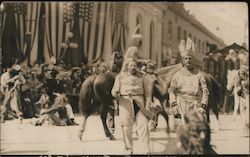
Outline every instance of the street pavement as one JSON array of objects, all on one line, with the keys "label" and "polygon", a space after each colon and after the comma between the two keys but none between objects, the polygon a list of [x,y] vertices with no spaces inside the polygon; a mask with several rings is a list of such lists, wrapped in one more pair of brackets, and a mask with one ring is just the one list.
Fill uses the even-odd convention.
[{"label": "street pavement", "polygon": [[[79,126],[34,126],[29,123],[30,119],[23,120],[23,124],[18,124],[18,120],[5,121],[7,122],[1,124],[1,142],[0,144],[1,154],[14,154],[53,155],[80,155],[84,154],[93,155],[120,155],[124,154],[121,129],[119,125],[119,118],[115,117],[116,123],[116,128],[114,135],[117,140],[113,141],[108,140],[105,136],[100,117],[97,115],[93,115],[87,120],[86,129],[83,135],[83,141],[80,141],[77,136]],[[238,116],[234,122],[231,114],[229,115],[220,115],[220,130],[216,131],[216,123],[215,116],[211,114],[211,144],[214,145],[214,150],[219,154],[249,154],[249,136],[245,136],[242,130],[241,118]],[[152,154],[170,154],[168,148],[173,145],[177,135],[173,132],[168,135],[166,132],[166,123],[162,117],[159,117],[159,124],[156,131],[151,132],[151,144]],[[141,150],[136,133],[135,128],[133,132],[134,144],[134,154],[140,154]],[[76,116],[76,122],[81,124],[81,120],[80,116]]]}]

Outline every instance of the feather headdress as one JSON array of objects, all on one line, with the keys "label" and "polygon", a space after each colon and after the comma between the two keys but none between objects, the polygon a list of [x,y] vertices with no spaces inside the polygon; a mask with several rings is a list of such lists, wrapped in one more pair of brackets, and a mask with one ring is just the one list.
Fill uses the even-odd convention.
[{"label": "feather headdress", "polygon": [[178,44],[179,51],[181,55],[181,57],[183,57],[188,55],[192,55],[192,53],[196,51],[195,50],[194,42],[188,37],[187,41],[183,40],[182,39],[179,45]]}]

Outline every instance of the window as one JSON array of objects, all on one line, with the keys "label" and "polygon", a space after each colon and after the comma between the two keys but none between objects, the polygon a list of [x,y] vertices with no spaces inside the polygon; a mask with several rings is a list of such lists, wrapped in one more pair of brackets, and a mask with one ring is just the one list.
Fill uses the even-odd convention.
[{"label": "window", "polygon": [[197,42],[197,39],[194,35],[194,43],[196,46]]},{"label": "window", "polygon": [[206,41],[205,48],[205,52],[204,53],[211,51],[210,50],[210,45],[209,47],[210,43],[209,45],[208,41]]},{"label": "window", "polygon": [[172,24],[173,25],[171,21],[168,21],[168,38],[171,39],[172,39],[172,28],[173,30],[172,26],[173,28]]},{"label": "window", "polygon": [[184,31],[183,37],[186,41],[187,37],[187,33],[185,29]]},{"label": "window", "polygon": [[201,52],[201,42],[199,38],[198,41],[198,52]]},{"label": "window", "polygon": [[150,30],[149,39],[150,43],[149,47],[150,45],[149,50],[149,58],[152,59],[154,51],[155,43],[154,45],[155,39],[155,25],[153,21],[151,21],[150,26]]},{"label": "window", "polygon": [[205,51],[205,44],[206,43],[202,42],[202,49],[201,53],[204,53]]},{"label": "window", "polygon": [[[136,26],[139,24],[142,26],[142,17],[139,13],[136,18]],[[142,27],[140,27],[137,31],[136,34],[142,34]]]},{"label": "window", "polygon": [[193,34],[189,33],[189,38],[192,39],[192,35]]},{"label": "window", "polygon": [[181,40],[181,29],[178,25],[177,32],[177,40]]}]

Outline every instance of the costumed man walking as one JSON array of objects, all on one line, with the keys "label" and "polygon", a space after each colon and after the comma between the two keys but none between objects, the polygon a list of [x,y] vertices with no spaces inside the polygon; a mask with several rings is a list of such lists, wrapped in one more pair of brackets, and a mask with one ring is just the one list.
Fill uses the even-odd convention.
[{"label": "costumed man walking", "polygon": [[169,93],[169,99],[171,110],[175,118],[180,119],[181,119],[181,123],[185,123],[184,120],[184,116],[187,111],[192,110],[199,112],[206,116],[206,109],[208,102],[208,96],[209,94],[205,77],[202,73],[194,68],[192,54],[195,50],[193,41],[189,38],[188,38],[186,43],[184,39],[182,40],[179,46],[179,50],[181,54],[183,67],[177,72],[173,75],[168,91]]},{"label": "costumed man walking", "polygon": [[136,73],[137,66],[137,62],[131,58],[127,59],[123,66],[123,70],[119,73],[115,80],[115,82],[111,92],[114,97],[117,98],[119,97],[119,116],[123,134],[123,140],[125,148],[126,153],[133,154],[133,139],[132,137],[133,125],[134,119],[136,122],[138,136],[141,146],[143,155],[150,153],[150,133],[148,127],[148,119],[152,119],[154,116],[150,111],[145,108],[143,80],[141,76],[137,76],[137,71]]}]

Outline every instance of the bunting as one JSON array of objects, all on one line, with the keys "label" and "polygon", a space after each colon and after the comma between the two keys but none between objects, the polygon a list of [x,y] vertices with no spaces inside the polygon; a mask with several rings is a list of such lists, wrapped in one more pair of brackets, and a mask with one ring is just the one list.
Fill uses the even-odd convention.
[{"label": "bunting", "polygon": [[41,3],[33,2],[31,3],[27,3],[27,8],[26,25],[26,33],[25,31],[26,37],[25,35],[24,40],[26,40],[26,45],[25,57],[27,61],[28,65],[33,64],[37,58],[35,57],[37,57],[38,35],[38,28],[40,12]]},{"label": "bunting", "polygon": [[98,2],[100,3],[94,2],[83,2],[80,4],[79,17],[80,35],[82,39],[83,51],[89,62],[94,60],[98,60],[102,57],[101,56],[104,51],[104,46],[107,35],[108,32],[105,31],[108,26],[109,28],[109,24],[108,17],[110,14],[110,7],[111,3],[107,2]]},{"label": "bunting", "polygon": [[[113,51],[117,51],[124,52],[126,40],[126,31],[125,27],[126,15],[126,3],[122,2],[63,2],[31,2],[27,3],[11,3],[14,7],[15,26],[17,31],[17,42],[18,50],[24,54],[29,62],[33,63],[37,60],[43,60],[43,55],[47,64],[52,56],[54,56],[59,60],[62,58],[66,58],[69,63],[73,63],[75,67],[82,63],[86,64],[89,62],[94,62],[99,61],[104,58],[108,58]],[[66,43],[70,44],[71,42],[77,43],[78,47],[63,47],[62,44]],[[70,31],[73,35],[69,42],[67,35]],[[1,28],[1,31],[3,31],[4,24]],[[5,19],[2,15],[0,18]]]},{"label": "bunting", "polygon": [[115,3],[113,6],[113,12],[114,10],[113,16],[112,23],[113,21],[112,28],[112,50],[114,51],[118,51],[124,53],[125,47],[125,13],[126,3],[122,2],[118,2],[120,3]]},{"label": "bunting", "polygon": [[17,38],[16,38],[18,45],[17,44],[18,48],[18,51],[22,53],[24,55],[26,50],[24,49],[25,41],[24,39],[26,30],[26,22],[25,22],[27,11],[27,4],[25,3],[14,3],[13,6],[14,4],[14,9],[15,21],[17,33]]},{"label": "bunting", "polygon": [[[4,10],[0,10],[0,19],[1,23],[0,28],[0,37],[2,41],[2,39],[3,31],[5,26],[6,18],[6,12]],[[4,3],[2,3],[1,6],[4,7]]]}]

